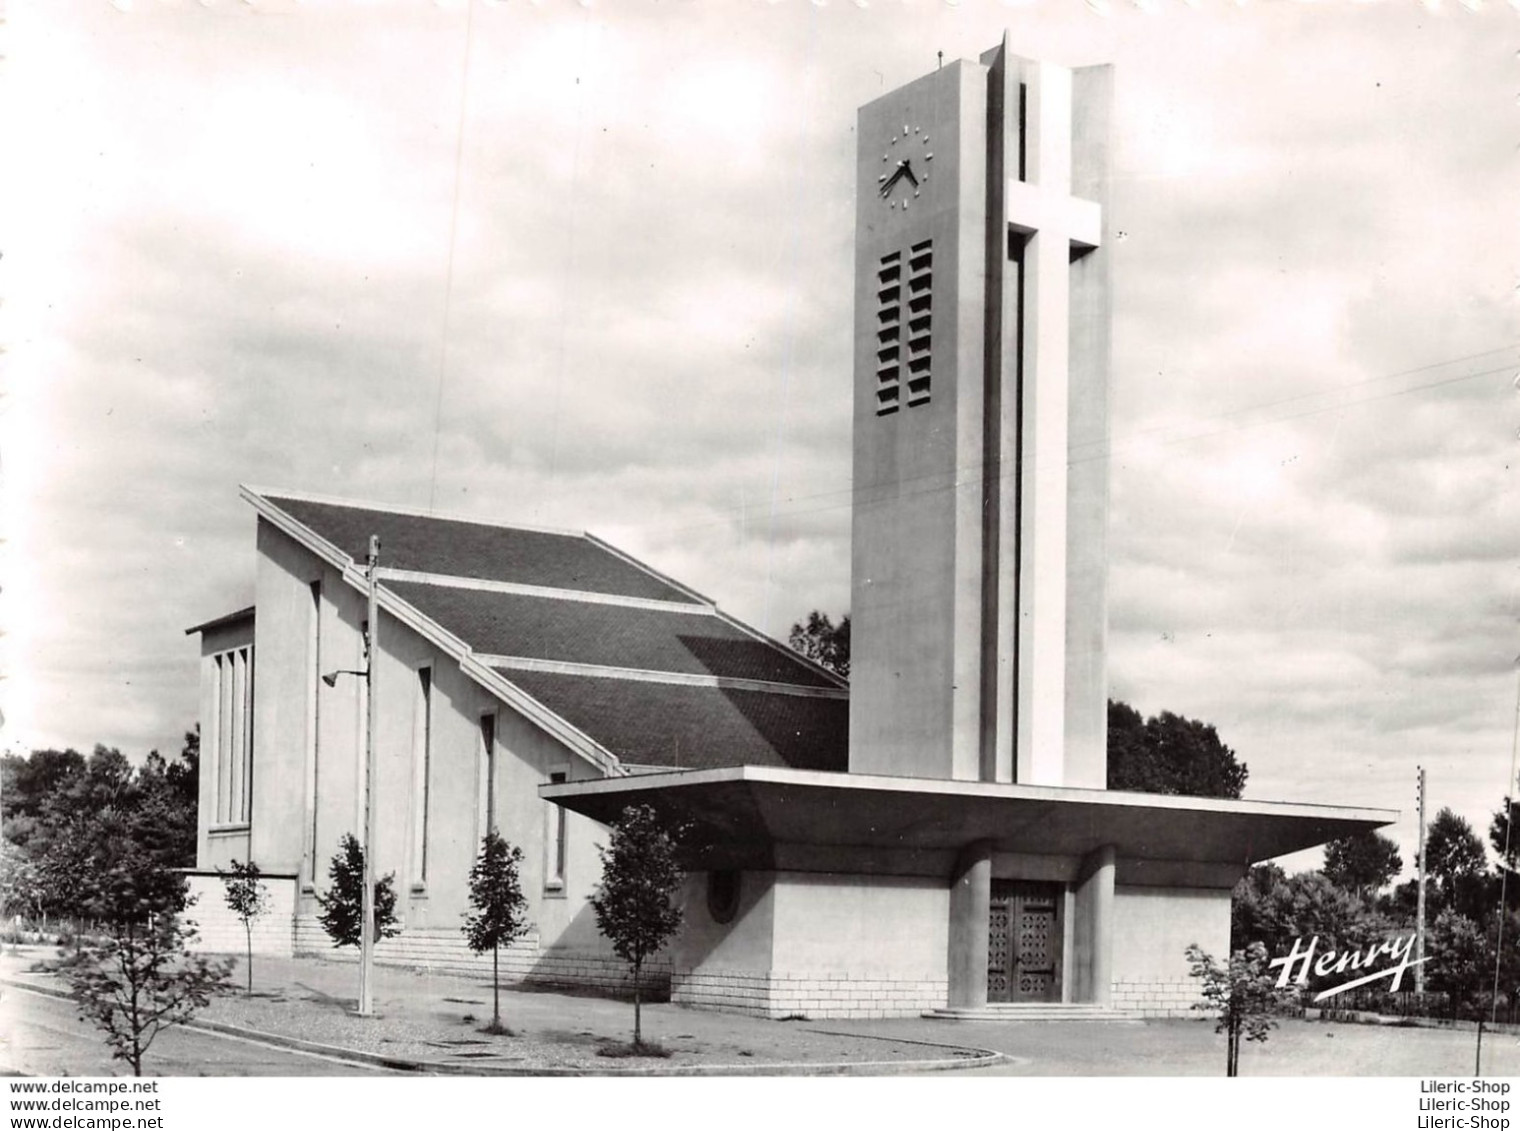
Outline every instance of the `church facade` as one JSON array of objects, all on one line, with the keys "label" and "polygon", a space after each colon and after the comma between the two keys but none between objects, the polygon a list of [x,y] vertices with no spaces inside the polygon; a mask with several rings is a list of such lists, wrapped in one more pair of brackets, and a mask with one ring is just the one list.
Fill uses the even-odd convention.
[{"label": "church facade", "polygon": [[[851,679],[848,684],[721,612],[714,603],[590,536],[450,519],[279,491],[243,490],[258,515],[256,601],[252,608],[195,628],[202,645],[204,727],[198,885],[214,888],[214,868],[252,857],[281,887],[264,946],[307,954],[330,950],[315,923],[326,864],[344,832],[359,833],[369,680],[376,707],[375,852],[379,874],[394,873],[403,931],[376,958],[432,968],[486,970],[463,946],[466,876],[486,828],[495,828],[526,852],[524,887],[536,929],[505,957],[517,978],[554,984],[616,986],[623,979],[588,907],[606,824],[628,804],[647,804],[690,830],[684,926],[662,961],[673,1001],[768,1016],[1109,1016],[1184,1013],[1197,997],[1182,953],[1190,942],[1223,956],[1229,945],[1229,895],[1250,864],[1392,821],[1383,810],[1124,794],[1106,789],[1106,522],[1110,299],[1106,197],[1111,76],[1106,67],[1069,69],[1011,56],[1005,43],[979,59],[950,64],[863,107],[858,120]],[[368,667],[365,551],[379,537],[378,633]],[[200,902],[209,946],[225,927],[209,889]]]}]

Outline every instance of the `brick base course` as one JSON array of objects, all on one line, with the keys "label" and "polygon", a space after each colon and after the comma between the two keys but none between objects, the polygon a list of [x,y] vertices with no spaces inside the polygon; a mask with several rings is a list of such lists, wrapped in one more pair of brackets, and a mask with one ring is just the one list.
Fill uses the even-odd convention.
[{"label": "brick base course", "polygon": [[[610,953],[543,948],[536,933],[531,932],[500,952],[500,974],[503,985],[526,985],[580,989],[588,988],[619,995],[631,995],[633,986],[629,965]],[[375,960],[378,964],[489,980],[492,975],[492,955],[477,955],[468,948],[462,932],[437,928],[409,930],[376,943]],[[296,918],[294,930],[294,954],[305,957],[322,957],[342,961],[357,961],[357,950],[351,947],[335,948],[315,916],[303,915]],[[643,996],[648,1000],[668,999],[670,991],[669,961],[656,959],[645,966],[641,979]]]},{"label": "brick base course", "polygon": [[804,1017],[810,1019],[916,1017],[925,1011],[943,1007],[948,995],[946,979],[921,979],[863,978],[839,971],[803,972],[757,972],[704,970],[674,972],[671,976],[671,1001],[693,1007],[773,1019]]},{"label": "brick base course", "polygon": [[[673,971],[667,959],[657,958],[644,972],[644,993],[649,1000],[666,999],[692,1007],[765,1018],[883,1018],[913,1016],[945,1006],[948,990],[947,979],[863,978],[844,971],[761,972],[711,969]],[[632,994],[632,979],[627,964],[609,953],[545,948],[532,932],[500,953],[502,983],[590,990],[620,995]],[[295,881],[270,880],[271,910],[253,924],[253,947],[255,955],[321,957],[343,961],[358,961],[355,948],[334,948],[314,915],[294,915]],[[471,953],[459,931],[416,928],[376,944],[376,963],[489,980],[492,956]],[[242,954],[246,944],[243,925],[226,906],[221,882],[215,877],[191,875],[190,890],[198,897],[190,913],[201,934],[196,950]],[[1199,1017],[1192,1004],[1200,1000],[1197,982],[1144,980],[1114,981],[1112,999],[1113,1007],[1144,1017]]]},{"label": "brick base course", "polygon": [[1181,981],[1114,981],[1112,991],[1112,1007],[1147,1017],[1200,1017],[1200,1012],[1192,1008],[1193,1004],[1202,1000],[1197,982],[1191,979]]},{"label": "brick base course", "polygon": [[293,955],[292,919],[296,893],[294,879],[274,877],[263,880],[268,896],[268,911],[250,922],[251,931],[245,932],[245,925],[226,904],[224,884],[217,876],[192,873],[187,876],[188,889],[194,900],[185,917],[196,925],[198,938],[191,949],[214,953],[244,954],[248,948],[250,935],[254,955],[288,958]]}]

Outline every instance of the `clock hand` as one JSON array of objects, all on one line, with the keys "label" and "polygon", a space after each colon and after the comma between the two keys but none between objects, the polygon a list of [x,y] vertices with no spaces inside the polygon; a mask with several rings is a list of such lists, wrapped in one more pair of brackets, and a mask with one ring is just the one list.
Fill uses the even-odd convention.
[{"label": "clock hand", "polygon": [[898,167],[879,188],[879,196],[884,198],[888,196],[898,180],[900,179],[904,171],[902,163],[900,161]]},{"label": "clock hand", "polygon": [[910,160],[905,160],[900,163],[900,172],[905,174],[914,187],[919,187],[919,180],[912,171]]}]

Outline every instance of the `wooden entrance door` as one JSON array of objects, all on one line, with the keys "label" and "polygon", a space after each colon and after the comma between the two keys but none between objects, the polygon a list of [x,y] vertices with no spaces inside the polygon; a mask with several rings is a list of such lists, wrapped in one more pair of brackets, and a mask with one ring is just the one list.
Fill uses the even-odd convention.
[{"label": "wooden entrance door", "polygon": [[1062,891],[1060,885],[992,879],[989,913],[988,1002],[1057,1002],[1061,1001]]}]

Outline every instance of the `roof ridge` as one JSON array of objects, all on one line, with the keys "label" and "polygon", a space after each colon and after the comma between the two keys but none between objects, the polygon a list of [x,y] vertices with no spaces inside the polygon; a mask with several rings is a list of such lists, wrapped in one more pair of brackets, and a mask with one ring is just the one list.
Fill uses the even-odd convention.
[{"label": "roof ridge", "polygon": [[452,512],[443,512],[402,504],[388,504],[291,489],[267,487],[254,484],[240,484],[243,490],[269,500],[281,499],[343,507],[445,522],[456,522],[496,529],[517,530],[591,540],[591,535],[586,531],[515,522],[507,522]]},{"label": "roof ridge", "polygon": [[564,600],[675,612],[682,614],[716,616],[718,611],[715,605],[694,600],[679,601],[608,593],[594,590],[559,587],[463,576],[423,570],[407,570],[381,566],[377,573],[381,581],[517,595],[549,600]]},{"label": "roof ridge", "polygon": [[618,665],[549,659],[522,655],[476,652],[476,657],[487,666],[499,671],[526,671],[544,674],[599,679],[617,679],[635,682],[665,683],[674,686],[703,687],[812,698],[848,700],[849,688],[710,673],[690,673],[658,668],[640,668]]},{"label": "roof ridge", "polygon": [[657,569],[623,549],[608,542],[599,536],[587,531],[586,536],[588,541],[668,586],[689,596],[703,604],[716,609],[717,602],[689,586]]}]

